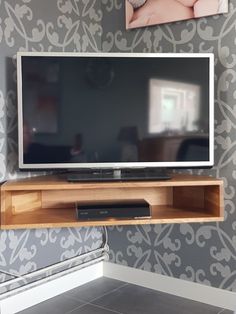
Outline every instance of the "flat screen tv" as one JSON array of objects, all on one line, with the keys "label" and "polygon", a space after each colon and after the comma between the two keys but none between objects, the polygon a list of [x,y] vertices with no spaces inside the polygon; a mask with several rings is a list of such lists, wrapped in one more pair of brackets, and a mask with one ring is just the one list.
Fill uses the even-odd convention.
[{"label": "flat screen tv", "polygon": [[17,55],[19,157],[19,169],[124,169],[174,167],[208,167],[213,165],[214,101],[214,63],[213,54],[192,54],[119,53],[40,53],[24,52]]}]

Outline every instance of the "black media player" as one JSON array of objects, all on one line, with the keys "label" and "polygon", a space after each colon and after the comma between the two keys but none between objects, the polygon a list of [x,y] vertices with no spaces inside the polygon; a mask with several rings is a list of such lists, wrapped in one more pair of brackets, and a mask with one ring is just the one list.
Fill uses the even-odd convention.
[{"label": "black media player", "polygon": [[78,220],[99,220],[107,218],[117,218],[121,219],[130,218],[150,218],[151,216],[150,208],[149,204],[144,200],[134,200],[130,201],[126,200],[122,201],[108,201],[90,202],[76,203],[76,214]]}]

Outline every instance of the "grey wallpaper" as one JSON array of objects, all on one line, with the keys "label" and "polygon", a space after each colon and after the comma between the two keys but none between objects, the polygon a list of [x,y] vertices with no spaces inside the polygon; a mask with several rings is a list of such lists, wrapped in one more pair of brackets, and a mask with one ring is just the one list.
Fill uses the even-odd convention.
[{"label": "grey wallpaper", "polygon": [[135,52],[213,52],[215,56],[215,137],[215,167],[209,171],[194,171],[224,178],[225,187],[225,222],[221,223],[188,224],[172,225],[154,225],[130,227],[113,227],[109,229],[110,259],[114,262],[170,276],[230,290],[236,291],[236,213],[235,206],[236,198],[235,194],[236,172],[235,168],[236,160],[236,107],[235,103],[236,95],[236,45],[235,37],[236,17],[236,0],[230,1],[229,14],[170,24],[129,31],[124,30],[124,1],[103,1],[103,18],[102,22],[103,28],[102,49],[106,51]]},{"label": "grey wallpaper", "polygon": [[[16,172],[17,166],[17,138],[16,95],[16,80],[15,57],[17,51],[99,51],[101,44],[101,24],[102,14],[99,1],[73,1],[53,0],[47,1],[25,0],[0,1],[0,181],[17,177],[24,175]],[[102,243],[102,230],[98,228],[66,228],[64,229],[13,230],[0,232],[0,270],[16,273],[26,273],[53,263],[100,247]],[[0,281],[5,281],[9,277],[0,272]]]},{"label": "grey wallpaper", "polygon": [[[235,105],[236,93],[236,48],[235,33],[236,27],[236,0],[230,0],[229,14],[128,31],[124,30],[124,0],[47,0],[0,0],[0,181],[18,176],[16,162],[17,158],[16,121],[16,87],[15,54],[18,50],[47,51],[93,51],[148,52],[215,52],[215,107],[216,111],[215,122],[215,166],[212,170],[198,171],[224,178],[225,184],[225,223],[139,226],[135,227],[117,227],[109,228],[109,241],[111,261],[142,269],[230,290],[236,290],[236,212],[235,207],[236,153],[236,109]],[[96,228],[30,230],[0,232],[0,269],[24,273],[87,250],[98,247],[101,243],[101,230]],[[5,280],[3,273],[0,279]]]}]

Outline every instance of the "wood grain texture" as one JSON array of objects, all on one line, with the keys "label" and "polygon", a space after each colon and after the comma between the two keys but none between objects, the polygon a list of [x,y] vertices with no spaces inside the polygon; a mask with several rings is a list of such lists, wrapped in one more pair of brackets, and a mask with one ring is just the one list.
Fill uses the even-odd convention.
[{"label": "wood grain texture", "polygon": [[27,191],[23,190],[25,191],[13,191],[11,195],[12,199],[12,214],[16,214],[20,212],[31,211],[38,210],[42,208],[41,193],[41,191]]},{"label": "wood grain texture", "polygon": [[223,195],[223,184],[218,185],[220,186],[207,186],[205,189],[205,195],[204,202],[205,202],[204,206],[208,212],[212,214],[217,216],[224,217]]},{"label": "wood grain texture", "polygon": [[76,202],[83,201],[87,201],[122,200],[134,200],[142,198],[152,205],[159,205],[172,204],[172,187],[148,187],[150,188],[144,187],[135,188],[133,187],[127,187],[123,188],[117,188],[97,189],[69,190],[62,190],[42,191],[42,208],[62,208],[66,205],[73,206]]},{"label": "wood grain texture", "polygon": [[1,225],[6,224],[7,224],[7,221],[11,218],[12,214],[12,203],[11,192],[3,191],[1,191]]},{"label": "wood grain texture", "polygon": [[185,187],[174,187],[173,190],[173,202],[174,206],[188,209],[189,207],[193,209],[199,209],[203,210],[204,208],[204,200],[205,186],[188,186],[186,189],[186,185]]},{"label": "wood grain texture", "polygon": [[45,176],[35,177],[23,179],[14,180],[5,182],[2,186],[3,191],[4,190],[69,190],[97,189],[118,188],[133,187],[137,188],[142,187],[167,187],[178,186],[213,185],[218,185],[221,180],[206,176],[179,175],[174,175],[170,180],[158,181],[116,182],[108,182],[86,183],[68,183],[63,176]]},{"label": "wood grain texture", "polygon": [[205,213],[201,211],[192,210],[182,210],[180,209],[162,205],[151,207],[152,214],[151,218],[139,219],[116,219],[112,218],[100,220],[93,220],[79,221],[76,219],[75,208],[57,209],[45,209],[35,212],[26,212],[22,214],[14,215],[9,219],[7,225],[2,226],[3,229],[40,228],[45,228],[46,225],[49,228],[72,227],[104,226],[123,225],[157,224],[170,223],[182,223],[205,222],[222,221],[223,217],[217,217]]},{"label": "wood grain texture", "polygon": [[[37,177],[6,182],[1,187],[1,228],[5,229],[65,227],[128,225],[146,224],[167,223],[181,223],[219,221],[223,220],[224,213],[223,200],[223,181],[208,177],[184,175],[178,175],[167,181],[117,182],[89,183],[68,183],[62,177],[58,178],[54,176],[42,177]],[[75,203],[89,201],[112,201],[117,202],[120,200],[137,200],[140,199],[145,199],[150,205],[152,212],[151,218],[139,219],[108,219],[89,221],[80,221],[76,220],[75,207]]]}]

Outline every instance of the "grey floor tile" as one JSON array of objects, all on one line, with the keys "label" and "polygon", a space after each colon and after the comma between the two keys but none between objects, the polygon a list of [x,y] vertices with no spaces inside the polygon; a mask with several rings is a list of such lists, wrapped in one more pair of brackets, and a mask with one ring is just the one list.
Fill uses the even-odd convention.
[{"label": "grey floor tile", "polygon": [[86,303],[83,302],[78,300],[66,298],[63,294],[58,296],[50,299],[37,305],[20,312],[17,314],[64,314],[75,309],[76,308]]},{"label": "grey floor tile", "polygon": [[113,292],[108,295],[104,296],[93,301],[92,303],[100,306],[126,314],[158,314],[156,313],[165,314],[218,314],[221,309],[217,307],[210,306],[205,304],[181,298],[167,294],[148,289],[133,285],[127,285]]},{"label": "grey floor tile", "polygon": [[219,312],[218,314],[234,314],[234,311],[229,310],[225,309],[224,310]]},{"label": "grey floor tile", "polygon": [[114,313],[123,314],[118,312],[109,310],[102,307],[100,307],[90,304],[88,304],[84,306],[76,309],[69,313],[67,314],[116,314]]},{"label": "grey floor tile", "polygon": [[89,302],[92,300],[112,291],[126,284],[124,282],[107,278],[106,277],[102,277],[84,285],[69,291],[65,294],[63,294],[67,297],[77,299],[84,301]]}]

